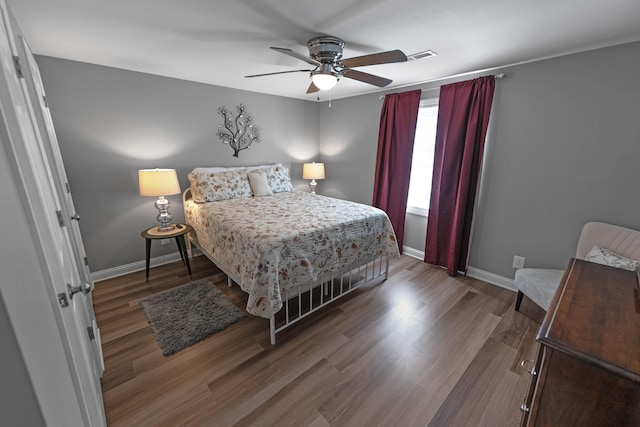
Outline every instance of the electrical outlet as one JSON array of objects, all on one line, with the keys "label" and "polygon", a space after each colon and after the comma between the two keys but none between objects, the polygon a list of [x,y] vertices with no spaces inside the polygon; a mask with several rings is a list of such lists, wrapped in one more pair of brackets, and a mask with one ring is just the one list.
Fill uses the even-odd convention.
[{"label": "electrical outlet", "polygon": [[169,245],[170,243],[170,239],[161,239],[160,244],[163,246]]},{"label": "electrical outlet", "polygon": [[512,267],[517,269],[522,268],[524,268],[525,262],[525,257],[514,255]]}]

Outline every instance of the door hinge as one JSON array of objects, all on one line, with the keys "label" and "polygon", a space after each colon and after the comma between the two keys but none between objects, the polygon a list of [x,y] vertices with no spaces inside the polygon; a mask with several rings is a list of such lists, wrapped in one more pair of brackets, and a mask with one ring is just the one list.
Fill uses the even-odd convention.
[{"label": "door hinge", "polygon": [[69,305],[69,303],[68,298],[66,293],[58,293],[57,296],[59,304],[62,308],[68,307]]},{"label": "door hinge", "polygon": [[71,193],[70,188],[70,186],[68,182],[65,182],[65,187],[68,194],[70,194]]},{"label": "door hinge", "polygon": [[95,334],[92,326],[88,326],[87,329],[89,337],[89,338],[91,341],[95,340]]},{"label": "door hinge", "polygon": [[44,95],[42,96],[45,108],[49,108],[48,101],[46,95]]},{"label": "door hinge", "polygon": [[89,266],[88,258],[86,255],[84,258],[84,262],[86,266]]},{"label": "door hinge", "polygon": [[13,56],[14,63],[16,71],[18,78],[24,78],[23,71],[22,73],[22,68],[20,62],[20,58],[17,56]]},{"label": "door hinge", "polygon": [[60,227],[64,227],[65,225],[64,218],[63,214],[61,210],[57,210],[56,213],[59,223]]}]

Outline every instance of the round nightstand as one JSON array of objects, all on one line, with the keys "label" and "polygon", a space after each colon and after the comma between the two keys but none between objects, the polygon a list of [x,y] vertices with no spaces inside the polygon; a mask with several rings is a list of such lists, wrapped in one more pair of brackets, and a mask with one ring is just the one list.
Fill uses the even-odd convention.
[{"label": "round nightstand", "polygon": [[157,226],[147,229],[141,232],[141,236],[146,239],[146,279],[148,282],[149,274],[151,241],[161,239],[175,238],[183,264],[185,264],[190,277],[192,275],[184,236],[194,229],[188,224],[175,224],[173,229],[166,231],[159,231]]}]

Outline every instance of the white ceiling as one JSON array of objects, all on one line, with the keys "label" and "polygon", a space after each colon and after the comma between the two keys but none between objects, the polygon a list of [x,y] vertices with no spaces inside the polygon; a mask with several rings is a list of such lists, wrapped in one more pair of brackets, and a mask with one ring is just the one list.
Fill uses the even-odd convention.
[{"label": "white ceiling", "polygon": [[[306,41],[311,37],[325,34],[342,38],[346,42],[344,58],[400,48],[407,55],[430,49],[437,52],[438,56],[415,61],[357,68],[362,71],[393,79],[389,89],[460,74],[640,40],[640,0],[172,0],[7,0],[33,51],[38,54],[282,96],[316,101],[317,95],[304,94],[310,82],[308,73],[296,73],[247,79],[245,75],[310,68],[305,62],[269,49],[273,46],[289,48],[307,55]],[[330,94],[335,99],[382,90],[361,82],[343,78]],[[321,99],[329,97],[327,93],[320,93]]]}]

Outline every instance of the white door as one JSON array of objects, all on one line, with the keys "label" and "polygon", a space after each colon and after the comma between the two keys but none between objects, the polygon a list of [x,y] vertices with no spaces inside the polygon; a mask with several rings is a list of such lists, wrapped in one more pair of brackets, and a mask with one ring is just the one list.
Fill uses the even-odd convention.
[{"label": "white door", "polygon": [[50,165],[46,145],[40,134],[31,103],[23,91],[24,87],[14,61],[18,56],[4,0],[0,0],[0,63],[2,70],[2,80],[0,84],[0,95],[10,144],[16,165],[16,179],[22,184],[23,200],[32,218],[34,231],[37,235],[40,244],[38,261],[46,273],[50,294],[50,300],[54,306],[58,326],[64,339],[63,346],[68,350],[66,354],[70,369],[73,374],[77,398],[82,408],[85,426],[106,426],[100,383],[100,377],[102,362],[96,358],[95,332],[92,317],[91,299],[87,296],[92,288],[91,282],[85,281],[81,272],[84,267],[77,262],[72,233],[69,228],[63,214],[67,209],[56,187],[56,179]]},{"label": "white door", "polygon": [[[37,125],[37,133],[43,145],[43,153],[53,175],[55,187],[61,202],[62,218],[70,238],[76,265],[82,282],[90,284],[92,290],[93,284],[79,226],[80,217],[75,208],[72,196],[53,123],[46,99],[46,95],[38,66],[27,41],[23,37],[19,37],[23,43],[18,43],[19,54],[19,61],[23,76],[23,91],[33,107],[34,121]],[[91,361],[97,376],[101,377],[104,370],[104,362],[101,345],[100,334],[95,318],[91,294],[82,294],[73,299],[74,310],[78,311],[78,316],[86,319],[81,326],[85,323],[92,328],[91,333],[94,338],[90,341]]]}]

